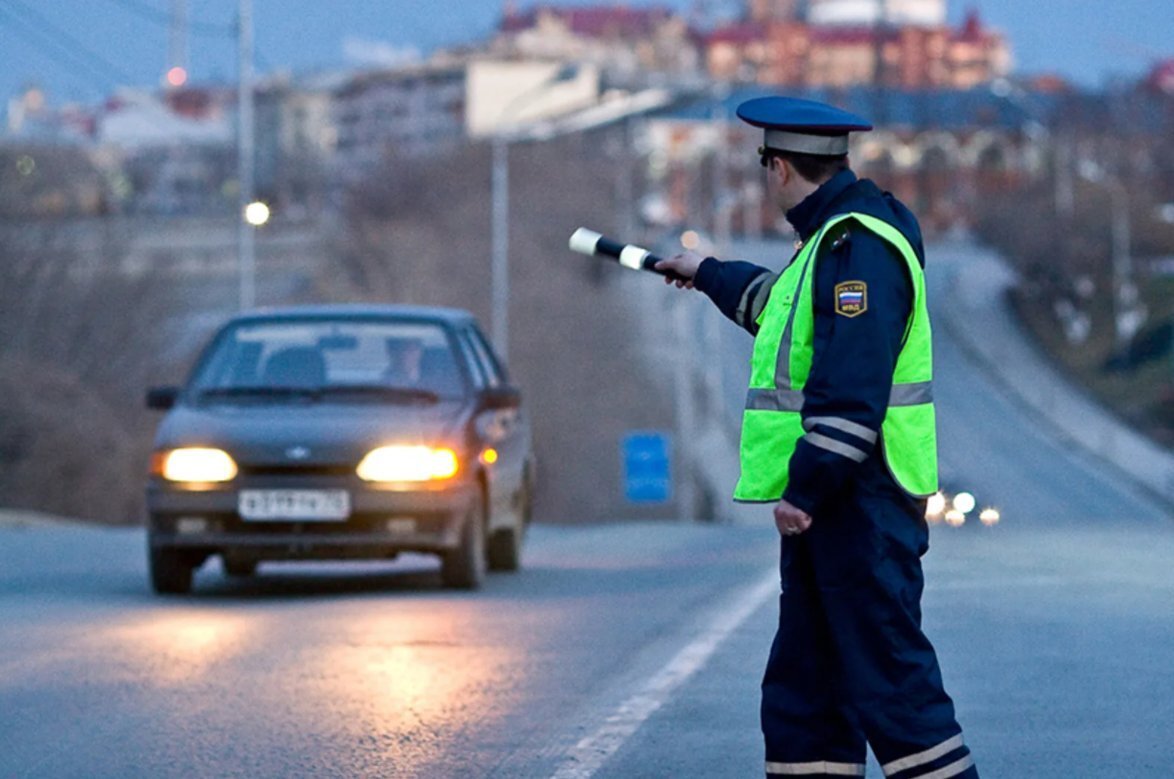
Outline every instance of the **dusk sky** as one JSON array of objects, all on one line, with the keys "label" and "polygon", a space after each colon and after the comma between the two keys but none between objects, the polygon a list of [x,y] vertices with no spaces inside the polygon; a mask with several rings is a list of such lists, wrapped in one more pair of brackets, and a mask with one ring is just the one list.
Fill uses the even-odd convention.
[{"label": "dusk sky", "polygon": [[[96,101],[124,82],[137,86],[157,85],[165,69],[168,49],[167,14],[170,0],[0,0],[0,98],[6,99],[26,84],[36,82],[48,90],[52,101]],[[304,72],[393,59],[410,49],[426,53],[437,46],[475,40],[490,34],[500,16],[501,2],[491,0],[254,0],[259,72]],[[1004,31],[1012,43],[1018,73],[1056,72],[1086,86],[1097,86],[1113,75],[1135,77],[1145,72],[1157,59],[1174,56],[1174,1],[1165,0],[949,0],[949,20],[956,24],[971,6],[978,9],[988,24]],[[238,0],[189,0],[193,27],[189,40],[189,63],[196,82],[233,79],[237,68],[233,28]],[[689,9],[694,0],[663,0],[656,4]],[[737,8],[737,3],[727,1],[710,7]],[[557,4],[600,4],[573,0],[560,0]],[[631,7],[652,4],[628,0]]]}]

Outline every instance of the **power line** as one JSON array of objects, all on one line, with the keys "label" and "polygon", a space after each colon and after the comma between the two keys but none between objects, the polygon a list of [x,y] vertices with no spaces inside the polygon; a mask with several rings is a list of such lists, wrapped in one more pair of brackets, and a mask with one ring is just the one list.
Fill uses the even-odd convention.
[{"label": "power line", "polygon": [[[99,67],[95,68],[93,64],[79,57],[77,51],[14,13],[11,7],[0,6],[0,18],[7,19],[8,26],[16,33],[17,39],[39,52],[48,56],[67,68],[72,74],[84,76],[104,92],[109,88],[111,77],[123,83],[130,83],[130,79],[115,67],[98,58]],[[30,37],[40,37],[41,43],[36,45]],[[103,75],[98,72],[102,70],[107,72]],[[49,51],[56,48],[56,53]]]},{"label": "power line", "polygon": [[[141,18],[162,26],[170,26],[171,22],[170,14],[138,0],[107,0],[107,1]],[[195,34],[211,37],[236,37],[236,24],[216,24],[189,20],[186,24],[188,30]]]},{"label": "power line", "polygon": [[[161,26],[171,27],[170,14],[138,0],[106,0],[106,2],[113,4],[139,17]],[[189,20],[185,23],[188,31],[206,37],[235,39],[239,32],[237,23],[221,24],[193,21]],[[261,70],[269,71],[273,69],[269,60],[255,43],[254,53]]]},{"label": "power line", "polygon": [[[99,93],[105,93],[109,85],[108,79],[94,74],[91,70],[84,68],[79,70],[76,63],[68,62],[63,58],[47,51],[43,47],[36,44],[16,32],[13,27],[14,39],[26,45],[30,50],[47,57],[61,66],[67,71],[67,75],[89,82],[96,87]],[[15,18],[7,16],[8,12],[0,5],[0,30],[4,27],[5,19]]]},{"label": "power line", "polygon": [[101,70],[121,83],[130,84],[135,79],[107,60],[91,51],[80,41],[63,31],[42,15],[18,0],[0,0],[6,4],[10,21],[14,20],[49,44],[58,47],[68,57],[73,58],[75,63],[80,64],[91,70]]}]

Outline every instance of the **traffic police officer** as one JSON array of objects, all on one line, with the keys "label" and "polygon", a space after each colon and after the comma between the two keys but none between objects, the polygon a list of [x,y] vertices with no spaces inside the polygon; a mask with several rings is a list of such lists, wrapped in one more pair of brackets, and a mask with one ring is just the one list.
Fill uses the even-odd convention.
[{"label": "traffic police officer", "polygon": [[932,351],[924,278],[924,251],[918,222],[904,205],[870,181],[858,179],[848,167],[848,133],[872,129],[866,120],[823,103],[769,96],[742,103],[737,116],[766,133],[760,152],[771,194],[801,238],[800,248],[781,274],[746,262],[724,262],[687,252],[659,263],[689,280],[675,283],[704,292],[725,315],[756,337],[743,422],[740,479],[735,492],[736,501],[771,503],[782,540],[780,618],[762,685],[761,721],[766,745],[766,775],[789,777],[864,776],[867,740],[889,779],[974,779],[978,775],[942,681],[934,649],[921,629],[922,556],[928,547],[924,499],[937,489],[936,439],[932,393]]}]

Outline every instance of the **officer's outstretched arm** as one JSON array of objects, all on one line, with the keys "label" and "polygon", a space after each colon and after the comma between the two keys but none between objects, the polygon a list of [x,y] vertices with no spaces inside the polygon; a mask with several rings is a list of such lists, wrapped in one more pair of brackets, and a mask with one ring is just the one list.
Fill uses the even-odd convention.
[{"label": "officer's outstretched arm", "polygon": [[678,287],[688,286],[706,294],[725,316],[752,334],[756,334],[758,329],[757,321],[766,303],[770,290],[778,276],[767,269],[749,262],[737,261],[721,261],[711,257],[703,258],[695,252],[686,252],[660,262],[657,267],[672,270],[692,280],[690,284],[677,283]]}]

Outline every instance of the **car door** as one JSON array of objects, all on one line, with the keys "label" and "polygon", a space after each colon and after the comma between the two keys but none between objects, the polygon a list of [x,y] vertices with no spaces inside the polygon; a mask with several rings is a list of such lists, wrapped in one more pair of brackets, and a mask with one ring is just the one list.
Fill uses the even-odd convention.
[{"label": "car door", "polygon": [[[485,468],[490,484],[491,528],[520,526],[523,492],[530,445],[528,422],[523,407],[488,410],[479,413],[476,423],[485,444],[496,452],[497,460]],[[461,339],[472,361],[476,378],[483,388],[491,389],[508,386],[508,376],[477,327],[471,324],[462,332]]]}]

